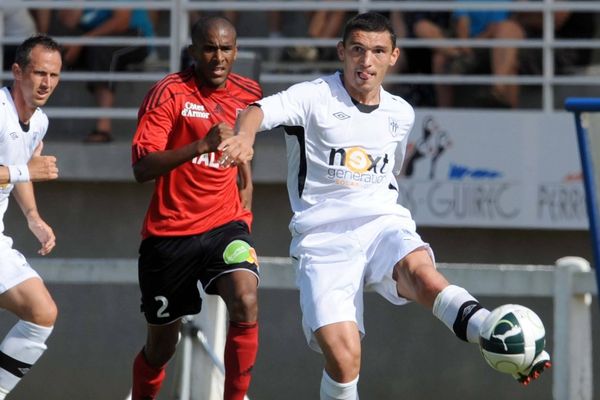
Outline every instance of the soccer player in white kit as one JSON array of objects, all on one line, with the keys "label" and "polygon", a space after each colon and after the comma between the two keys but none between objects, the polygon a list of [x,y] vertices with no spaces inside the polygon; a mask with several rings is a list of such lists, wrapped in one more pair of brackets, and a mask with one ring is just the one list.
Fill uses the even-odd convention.
[{"label": "soccer player in white kit", "polygon": [[44,105],[58,84],[62,65],[60,49],[57,43],[49,37],[40,35],[29,38],[18,47],[12,69],[14,85],[0,89],[0,289],[0,307],[15,314],[19,319],[0,344],[0,399],[4,399],[45,351],[45,343],[52,331],[57,315],[57,308],[45,285],[20,252],[12,248],[12,239],[4,234],[3,217],[7,209],[10,194],[13,194],[25,216],[29,227],[41,244],[40,255],[47,255],[55,247],[55,234],[39,215],[31,182],[55,179],[59,176],[55,157],[41,155],[43,138],[47,130],[49,120],[39,107]]},{"label": "soccer player in white kit", "polygon": [[[290,251],[296,267],[305,334],[310,347],[324,354],[325,362],[320,391],[320,399],[356,399],[361,356],[361,339],[365,331],[363,320],[363,292],[368,286],[395,305],[414,301],[428,308],[462,340],[478,344],[479,329],[489,312],[463,288],[450,284],[436,269],[432,250],[419,236],[409,210],[397,203],[398,191],[395,176],[400,172],[410,131],[414,121],[414,111],[406,101],[385,91],[381,84],[389,68],[395,64],[399,54],[393,29],[386,18],[376,13],[365,13],[353,17],[345,27],[342,40],[337,47],[338,55],[343,64],[343,71],[308,82],[297,84],[282,92],[265,98],[241,113],[236,124],[237,135],[222,142],[223,163],[247,162],[252,156],[255,132],[281,126],[285,128],[288,163],[288,192],[294,214],[289,227],[293,235]],[[544,352],[523,375],[514,376],[522,383],[528,383],[550,365],[548,353]]]}]

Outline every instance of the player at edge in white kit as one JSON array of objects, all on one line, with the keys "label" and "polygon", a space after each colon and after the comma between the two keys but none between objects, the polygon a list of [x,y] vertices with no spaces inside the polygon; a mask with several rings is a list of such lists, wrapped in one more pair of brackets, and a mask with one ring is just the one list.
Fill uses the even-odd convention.
[{"label": "player at edge in white kit", "polygon": [[[292,237],[290,251],[297,273],[305,335],[309,346],[324,355],[325,363],[320,389],[320,400],[338,399],[357,400],[361,353],[361,338],[364,334],[362,291],[369,286],[393,304],[400,305],[412,300],[426,307],[462,340],[479,344],[479,330],[489,311],[463,288],[450,284],[436,268],[432,248],[418,236],[410,211],[397,203],[398,193],[395,175],[400,173],[409,134],[414,122],[414,110],[405,100],[382,89],[383,78],[400,55],[391,23],[380,14],[371,12],[357,15],[346,23],[342,39],[337,46],[338,56],[343,64],[343,71],[308,82],[299,83],[280,93],[264,98],[240,113],[236,125],[236,135],[223,141],[218,148],[224,152],[221,161],[224,165],[250,162],[256,132],[283,126],[286,133],[289,197],[294,214],[290,226]],[[526,385],[550,365],[548,352],[543,351],[526,370],[513,376]]]},{"label": "player at edge in white kit", "polygon": [[48,127],[48,117],[38,108],[45,104],[59,82],[62,63],[59,45],[47,36],[39,35],[27,39],[18,47],[12,69],[14,81],[13,86],[0,88],[0,307],[15,314],[19,320],[6,335],[0,345],[0,399],[4,399],[20,381],[46,349],[46,341],[52,331],[57,315],[57,307],[42,280],[20,252],[12,248],[12,239],[4,234],[3,218],[8,206],[9,197],[12,192],[26,218],[29,228],[41,244],[39,255],[47,255],[55,247],[55,234],[39,215],[35,199],[32,182],[55,179],[59,176],[54,156],[41,156],[43,139]]}]

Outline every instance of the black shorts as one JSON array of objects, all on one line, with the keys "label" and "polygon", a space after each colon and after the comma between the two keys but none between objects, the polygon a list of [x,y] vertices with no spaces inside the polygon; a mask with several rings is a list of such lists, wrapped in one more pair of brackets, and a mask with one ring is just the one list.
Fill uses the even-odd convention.
[{"label": "black shorts", "polygon": [[215,280],[222,275],[237,270],[244,269],[258,276],[258,263],[247,225],[242,222],[235,221],[198,235],[178,237],[148,237],[142,241],[139,251],[138,274],[141,293],[141,310],[144,314],[148,323],[158,325],[167,324],[183,316],[200,313],[201,308],[201,298],[197,284],[200,280],[205,293],[216,294]]}]

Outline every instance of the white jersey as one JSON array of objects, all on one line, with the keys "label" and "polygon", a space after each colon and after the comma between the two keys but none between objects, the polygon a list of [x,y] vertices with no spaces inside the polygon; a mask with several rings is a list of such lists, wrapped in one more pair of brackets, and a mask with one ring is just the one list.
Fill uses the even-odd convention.
[{"label": "white jersey", "polygon": [[[28,128],[25,132],[19,121],[18,114],[9,89],[4,86],[0,91],[0,165],[9,165],[26,164],[32,156],[33,152],[45,135],[48,127],[48,118],[42,110],[38,108],[31,117]],[[0,237],[4,230],[3,218],[7,208],[10,194],[14,186],[13,184],[0,185]]]},{"label": "white jersey", "polygon": [[397,203],[398,192],[395,174],[399,174],[404,157],[409,133],[414,123],[414,110],[406,101],[381,89],[380,104],[376,107],[357,105],[343,86],[341,74],[338,72],[332,75],[294,85],[288,89],[258,101],[265,115],[260,130],[266,130],[281,126],[285,127],[288,164],[288,191],[291,205],[294,215],[290,227],[293,233],[298,234],[319,225],[355,218],[393,214],[411,218],[409,211]]}]

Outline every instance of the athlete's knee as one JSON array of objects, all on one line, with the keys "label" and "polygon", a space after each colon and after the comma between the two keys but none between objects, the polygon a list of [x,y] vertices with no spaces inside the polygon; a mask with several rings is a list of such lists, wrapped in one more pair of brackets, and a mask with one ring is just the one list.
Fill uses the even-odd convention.
[{"label": "athlete's knee", "polygon": [[55,302],[50,298],[42,303],[34,304],[26,306],[27,308],[24,314],[24,318],[23,319],[34,324],[39,325],[45,327],[51,327],[55,324],[58,314],[58,309]]},{"label": "athlete's knee", "polygon": [[349,382],[355,379],[359,375],[360,369],[360,353],[349,350],[344,351],[339,351],[326,358],[326,370],[331,377],[336,381],[342,383]]},{"label": "athlete's knee", "polygon": [[257,320],[258,308],[258,300],[257,291],[253,289],[254,290],[247,290],[237,294],[235,297],[228,302],[228,309],[231,320],[239,322],[251,322]]},{"label": "athlete's knee", "polygon": [[166,332],[160,335],[152,334],[148,336],[144,350],[145,357],[148,364],[154,367],[161,367],[167,363],[172,358],[176,351],[179,338],[179,332]]},{"label": "athlete's knee", "polygon": [[149,345],[147,344],[144,349],[144,354],[147,362],[151,367],[159,368],[163,366],[168,363],[175,353],[176,349],[176,344],[168,343],[155,343],[157,344]]},{"label": "athlete's knee", "polygon": [[360,369],[361,354],[360,345],[356,345],[349,343],[341,345],[339,343],[325,352],[326,364],[326,369],[330,376],[338,382],[348,382],[354,379],[358,376]]}]

